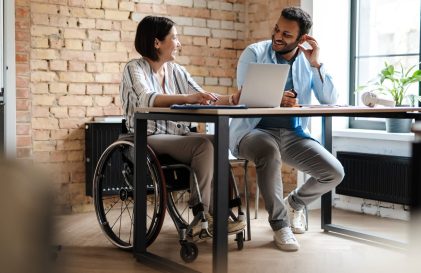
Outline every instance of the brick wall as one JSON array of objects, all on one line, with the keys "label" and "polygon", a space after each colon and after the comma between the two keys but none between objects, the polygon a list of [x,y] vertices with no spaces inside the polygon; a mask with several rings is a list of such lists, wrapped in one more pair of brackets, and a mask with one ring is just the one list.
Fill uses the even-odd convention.
[{"label": "brick wall", "polygon": [[[299,1],[224,0],[220,1],[192,0],[131,0],[16,0],[16,50],[17,72],[17,153],[19,158],[33,160],[50,170],[58,193],[59,211],[66,212],[91,209],[90,199],[84,196],[85,179],[84,164],[84,123],[98,116],[121,114],[118,90],[122,69],[127,61],[138,56],[133,45],[137,24],[144,16],[152,14],[166,16],[176,21],[182,47],[177,62],[183,65],[205,89],[227,94],[235,90],[235,69],[238,56],[249,42],[269,38],[272,27],[282,7]],[[294,170],[284,169],[285,181],[295,181]]]}]

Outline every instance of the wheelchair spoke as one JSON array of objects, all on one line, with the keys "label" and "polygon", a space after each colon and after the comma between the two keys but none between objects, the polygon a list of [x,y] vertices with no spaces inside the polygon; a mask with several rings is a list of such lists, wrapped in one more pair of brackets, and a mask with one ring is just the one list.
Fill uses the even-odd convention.
[{"label": "wheelchair spoke", "polygon": [[[113,203],[115,204],[112,204],[110,208],[105,212],[105,215],[107,215],[119,201],[118,199]],[[111,198],[113,199],[116,197]]]}]

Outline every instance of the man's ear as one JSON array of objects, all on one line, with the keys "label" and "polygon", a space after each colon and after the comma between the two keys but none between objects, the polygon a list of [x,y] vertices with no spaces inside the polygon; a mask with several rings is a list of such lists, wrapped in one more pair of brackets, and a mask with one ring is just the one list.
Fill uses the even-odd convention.
[{"label": "man's ear", "polygon": [[305,40],[306,35],[304,34],[302,35],[301,36],[299,40],[299,44],[302,44]]},{"label": "man's ear", "polygon": [[154,47],[157,49],[159,49],[160,43],[160,41],[156,38],[155,37],[154,43]]}]

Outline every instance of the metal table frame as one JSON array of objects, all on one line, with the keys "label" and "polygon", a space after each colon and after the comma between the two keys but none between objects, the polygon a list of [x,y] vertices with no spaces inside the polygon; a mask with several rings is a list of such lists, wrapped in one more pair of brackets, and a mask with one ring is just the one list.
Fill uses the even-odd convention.
[{"label": "metal table frame", "polygon": [[[227,110],[214,109],[200,110],[171,110],[167,108],[138,108],[135,117],[135,182],[134,231],[134,255],[138,261],[155,268],[169,272],[198,272],[188,267],[169,260],[147,251],[145,238],[146,230],[146,184],[141,181],[147,181],[146,149],[147,137],[147,120],[166,120],[215,123],[214,154],[214,219],[213,256],[212,262],[213,272],[223,273],[228,272],[228,240],[226,220],[228,216],[228,188],[221,185],[228,185],[229,163],[228,155],[229,137],[229,118],[272,116],[322,116],[322,143],[328,151],[332,152],[332,116],[341,116],[391,118],[414,118],[418,120],[421,116],[417,113],[408,111],[421,111],[421,108],[403,108],[399,110],[395,108],[377,108],[371,109],[363,107],[343,107],[341,108],[311,108],[263,109]],[[332,196],[330,191],[322,196],[321,215],[321,228],[327,232],[329,231],[382,243],[403,246],[404,243],[368,234],[341,226],[332,224]],[[137,200],[145,200],[138,203]]]}]

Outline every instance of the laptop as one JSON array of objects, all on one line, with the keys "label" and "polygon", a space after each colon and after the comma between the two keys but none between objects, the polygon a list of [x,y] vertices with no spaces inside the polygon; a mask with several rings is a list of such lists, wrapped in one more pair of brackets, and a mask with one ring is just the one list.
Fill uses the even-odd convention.
[{"label": "laptop", "polygon": [[262,108],[279,107],[282,98],[290,67],[288,64],[266,64],[250,63],[247,68],[246,77],[242,89],[239,104],[246,105],[247,107]]}]

